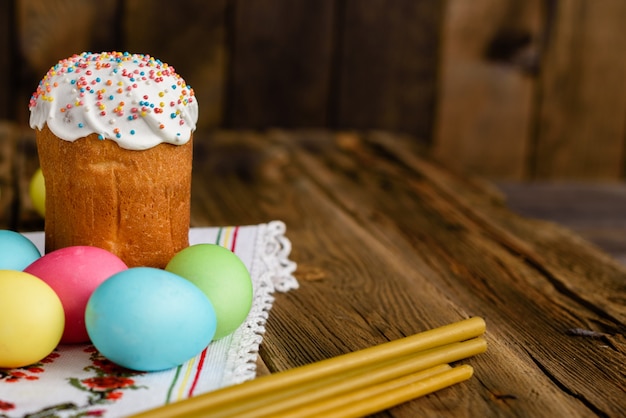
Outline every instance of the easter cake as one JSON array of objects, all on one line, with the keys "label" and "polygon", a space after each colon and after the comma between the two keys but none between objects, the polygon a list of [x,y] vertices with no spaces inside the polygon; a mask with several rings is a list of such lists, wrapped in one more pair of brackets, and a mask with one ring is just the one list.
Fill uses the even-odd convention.
[{"label": "easter cake", "polygon": [[30,101],[30,126],[36,130],[37,146],[46,189],[45,228],[46,252],[70,246],[83,245],[100,247],[114,253],[129,266],[146,266],[164,268],[173,255],[188,245],[192,155],[192,139],[198,116],[198,108],[193,89],[175,72],[174,68],[148,55],[113,52],[76,54],[54,65],[40,82]]}]

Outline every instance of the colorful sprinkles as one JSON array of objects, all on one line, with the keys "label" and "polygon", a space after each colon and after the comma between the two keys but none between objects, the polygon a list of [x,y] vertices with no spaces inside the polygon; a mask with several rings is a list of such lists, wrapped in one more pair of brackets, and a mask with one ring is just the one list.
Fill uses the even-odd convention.
[{"label": "colorful sprinkles", "polygon": [[[51,68],[41,81],[30,99],[29,107],[33,113],[46,104],[53,107],[63,122],[79,129],[91,128],[103,138],[110,136],[115,140],[147,131],[137,125],[141,119],[150,117],[150,125],[161,130],[175,126],[183,127],[188,123],[185,133],[194,129],[197,116],[197,106],[193,89],[175,72],[174,68],[148,55],[113,52],[97,53],[86,52],[61,61]],[[112,129],[97,130],[92,122],[94,117],[102,119],[94,124],[110,125]],[[169,135],[179,141],[182,133],[178,127]],[[85,115],[76,115],[76,111],[82,111]],[[47,116],[49,122],[55,116]],[[31,126],[34,121],[31,115]],[[55,100],[63,102],[55,104]]]}]

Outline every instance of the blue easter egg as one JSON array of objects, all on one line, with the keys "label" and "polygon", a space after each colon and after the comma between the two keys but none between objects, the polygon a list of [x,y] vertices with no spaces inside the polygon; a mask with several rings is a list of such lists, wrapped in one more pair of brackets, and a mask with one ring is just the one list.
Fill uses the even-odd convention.
[{"label": "blue easter egg", "polygon": [[88,301],[85,313],[85,324],[91,341],[101,354],[117,364],[130,369],[142,371],[154,371],[167,369],[178,366],[197,355],[212,341],[216,328],[216,315],[210,300],[195,285],[175,274],[159,269],[144,267],[136,267],[115,274],[98,286]]},{"label": "blue easter egg", "polygon": [[42,255],[37,248],[30,240],[20,233],[8,230],[0,230],[0,270],[13,270],[22,271]]}]

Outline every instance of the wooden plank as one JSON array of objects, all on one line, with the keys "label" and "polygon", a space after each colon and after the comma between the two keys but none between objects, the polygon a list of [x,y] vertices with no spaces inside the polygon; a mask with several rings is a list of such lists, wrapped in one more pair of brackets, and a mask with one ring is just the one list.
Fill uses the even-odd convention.
[{"label": "wooden plank", "polygon": [[13,116],[13,110],[15,105],[13,102],[13,91],[15,83],[15,67],[13,64],[13,51],[12,44],[14,41],[13,23],[14,11],[13,1],[5,1],[0,3],[0,56],[4,64],[0,68],[0,88],[3,93],[0,97],[0,120],[6,120]]},{"label": "wooden plank", "polygon": [[[234,134],[217,133],[199,144],[196,156],[203,161],[195,169],[192,222],[199,225],[206,224],[216,225],[265,222],[270,219],[282,219],[289,225],[289,237],[295,242],[306,242],[307,246],[293,246],[293,258],[299,261],[299,271],[303,273],[303,286],[287,298],[281,297],[272,310],[275,328],[269,330],[262,348],[265,354],[264,359],[270,370],[283,369],[360,348],[392,338],[397,338],[416,329],[425,321],[418,313],[396,311],[393,304],[386,304],[384,295],[394,288],[410,299],[415,298],[418,292],[412,293],[399,270],[401,262],[393,257],[388,278],[377,285],[382,294],[375,306],[367,306],[365,292],[359,296],[358,288],[373,286],[371,272],[384,270],[390,264],[389,254],[375,242],[328,198],[313,180],[304,176],[291,156],[285,153],[285,148],[268,142],[264,136],[256,133]],[[315,151],[325,137],[313,133],[301,137]],[[344,301],[356,298],[358,309],[365,317],[359,318],[347,313],[352,309]],[[342,278],[336,271],[358,262],[358,274],[345,273]],[[433,286],[423,283],[422,294],[438,293]],[[447,319],[431,317],[426,306],[418,310],[431,320],[442,321]],[[364,248],[347,244],[356,235]],[[300,305],[299,314],[295,317],[287,313],[296,305]],[[350,329],[352,338],[343,338],[340,329]],[[446,318],[461,314],[457,307]],[[333,314],[320,322],[324,312]],[[206,178],[219,178],[219,181],[205,182]],[[318,224],[323,219],[328,219],[328,224]],[[327,248],[336,248],[335,253],[328,252]],[[282,312],[274,310],[283,304]],[[289,136],[283,139],[289,141],[296,138]],[[381,315],[384,310],[388,320]],[[303,322],[300,316],[309,318]]]},{"label": "wooden plank", "polygon": [[16,132],[15,155],[13,165],[16,178],[15,184],[16,200],[15,229],[22,231],[44,231],[44,220],[34,208],[29,190],[30,182],[33,175],[39,166],[36,141],[34,130],[22,125]]},{"label": "wooden plank", "polygon": [[122,31],[125,49],[131,52],[149,54],[171,65],[194,89],[200,108],[198,128],[214,128],[221,123],[223,115],[223,101],[225,78],[225,68],[228,57],[226,46],[226,25],[225,21],[227,0],[208,1],[196,0],[184,2],[184,8],[169,1],[138,0],[124,3]]},{"label": "wooden plank", "polygon": [[626,136],[626,57],[626,32],[623,24],[626,19],[626,2],[619,0],[591,1],[580,0],[558,1],[552,33],[542,65],[541,82],[541,105],[538,123],[538,134],[534,158],[536,162],[534,176],[538,178],[559,179],[618,179],[624,176],[624,143]]},{"label": "wooden plank", "polygon": [[[511,212],[500,194],[493,195],[491,189],[483,189],[482,185],[471,182],[411,153],[395,136],[381,135],[368,139],[391,152],[402,164],[408,166],[426,178],[428,182],[434,184],[443,198],[454,205],[469,218],[476,222],[480,229],[515,254],[521,255],[528,262],[541,269],[540,273],[547,275],[546,279],[553,281],[558,290],[595,312],[601,312],[605,320],[626,321],[626,307],[621,300],[621,296],[613,297],[613,295],[622,293],[625,285],[622,280],[613,280],[625,273],[624,268],[612,258],[567,229],[553,223],[522,218]],[[569,275],[565,271],[569,269],[578,273]],[[581,257],[586,259],[586,263],[581,261]],[[554,267],[555,273],[549,272]],[[563,282],[557,285],[558,280]]]},{"label": "wooden plank", "polygon": [[536,0],[520,2],[516,1],[484,0],[468,2],[464,0],[448,0],[443,28],[442,56],[440,66],[440,83],[433,152],[436,157],[454,169],[494,178],[519,179],[528,176],[527,159],[532,137],[534,88],[535,82],[532,71],[538,57],[541,39],[543,2]]},{"label": "wooden plank", "polygon": [[14,123],[0,122],[0,229],[9,229],[23,231],[42,231],[44,226],[43,219],[34,209],[29,191],[30,181],[35,171],[39,166],[34,131],[28,127]]},{"label": "wooden plank", "polygon": [[[395,147],[396,141],[387,141],[374,148],[356,147],[344,157],[337,148],[321,154],[298,153],[297,161],[325,192],[392,253],[410,255],[411,247],[422,263],[403,259],[404,273],[409,275],[416,270],[430,278],[456,305],[487,318],[498,324],[492,335],[496,343],[508,346],[511,351],[497,349],[479,360],[480,364],[500,364],[504,361],[517,371],[508,370],[518,377],[533,375],[534,388],[544,396],[528,395],[526,383],[508,381],[497,367],[481,374],[481,382],[503,394],[515,394],[516,403],[532,415],[568,415],[579,408],[568,393],[580,393],[595,413],[618,416],[626,410],[623,399],[624,382],[614,383],[620,379],[620,360],[598,357],[595,344],[573,344],[573,337],[566,331],[571,327],[595,329],[621,346],[620,337],[626,314],[622,298],[614,295],[624,294],[623,269],[558,228],[541,225],[542,235],[537,234],[538,225],[517,219],[502,207],[494,206],[457,178],[427,163],[421,162],[405,149]],[[381,145],[392,144],[395,148],[385,148],[397,158],[384,161],[371,159]],[[604,280],[613,277],[602,285],[590,285],[589,280]],[[474,402],[472,412],[480,411],[480,403]],[[399,162],[413,170],[398,169]],[[367,161],[368,170],[357,170]],[[520,312],[526,312],[523,319],[515,319]]]},{"label": "wooden plank", "polygon": [[10,229],[14,228],[15,220],[16,197],[14,165],[15,151],[18,130],[16,124],[0,120],[0,229]]},{"label": "wooden plank", "polygon": [[436,94],[436,85],[441,17],[443,10],[443,2],[400,0],[390,3],[384,0],[347,0],[340,25],[337,92],[336,119],[333,126],[345,129],[388,129],[412,134],[425,142],[431,142]]},{"label": "wooden plank", "polygon": [[626,185],[622,182],[613,183],[601,182],[536,182],[499,182],[498,186],[506,196],[507,205],[516,212],[526,217],[548,220],[566,226],[613,256],[623,264],[626,264]]},{"label": "wooden plank", "polygon": [[[49,68],[60,60],[75,54],[91,50],[94,37],[102,32],[107,26],[110,17],[115,14],[116,0],[103,0],[96,3],[86,0],[22,0],[17,2],[17,12],[20,46],[21,51],[31,70],[41,78]],[[108,29],[109,38],[116,37]],[[31,87],[34,91],[36,84]]]},{"label": "wooden plank", "polygon": [[23,60],[19,68],[20,74],[20,84],[16,88],[18,97],[24,97],[23,104],[16,109],[18,122],[27,126],[29,117],[27,100],[49,68],[60,60],[85,51],[95,51],[99,48],[109,49],[115,47],[117,43],[114,21],[117,0],[101,0],[97,2],[86,0],[21,0],[16,2],[16,26],[20,53]]},{"label": "wooden plank", "polygon": [[[478,314],[487,318],[489,352],[470,361],[476,367],[476,378],[432,397],[425,397],[393,410],[397,416],[467,416],[525,415],[530,416],[622,416],[626,411],[622,373],[626,346],[622,336],[626,312],[623,299],[625,270],[611,259],[555,225],[526,220],[511,214],[498,198],[477,183],[469,183],[426,161],[394,136],[334,135],[322,132],[287,133],[273,130],[270,141],[257,133],[217,135],[199,145],[194,191],[194,223],[215,225],[264,222],[272,218],[286,221],[301,286],[297,291],[277,295],[260,353],[270,371],[281,370],[367,346],[448,322],[453,317]],[[587,330],[595,337],[576,336],[575,329]]]},{"label": "wooden plank", "polygon": [[262,128],[274,126],[290,127],[305,126],[326,126],[327,120],[331,70],[334,0],[309,0],[296,2],[289,0],[248,0],[235,3],[232,52],[226,122],[227,127]]}]

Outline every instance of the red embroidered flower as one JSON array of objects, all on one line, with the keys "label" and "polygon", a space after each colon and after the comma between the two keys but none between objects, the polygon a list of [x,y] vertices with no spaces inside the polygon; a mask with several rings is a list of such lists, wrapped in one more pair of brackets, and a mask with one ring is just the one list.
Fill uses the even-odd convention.
[{"label": "red embroidered flower", "polygon": [[134,380],[126,378],[113,376],[105,376],[101,377],[97,377],[85,379],[81,381],[85,386],[87,386],[93,390],[100,391],[105,391],[107,390],[124,388],[132,385],[135,383]]},{"label": "red embroidered flower", "polygon": [[15,408],[15,405],[12,403],[0,400],[0,410],[3,411],[8,411]]},{"label": "red embroidered flower", "polygon": [[88,411],[83,414],[86,416],[92,416],[99,417],[104,416],[104,415],[106,411],[104,410],[95,410],[91,411]]},{"label": "red embroidered flower", "polygon": [[40,363],[53,363],[56,358],[60,357],[60,354],[56,352],[53,352],[40,361]]},{"label": "red embroidered flower", "polygon": [[94,366],[100,369],[103,373],[108,374],[122,374],[128,371],[127,369],[120,366],[106,359],[96,359],[92,361]]},{"label": "red embroidered flower", "polygon": [[123,392],[119,391],[112,391],[106,395],[106,399],[109,400],[118,400],[122,398],[123,394]]},{"label": "red embroidered flower", "polygon": [[46,370],[36,365],[26,367],[22,367],[21,369],[10,370],[8,369],[4,370],[0,370],[0,380],[7,383],[13,383],[17,382],[21,380],[29,380],[31,381],[40,379],[36,374],[42,373]]}]

